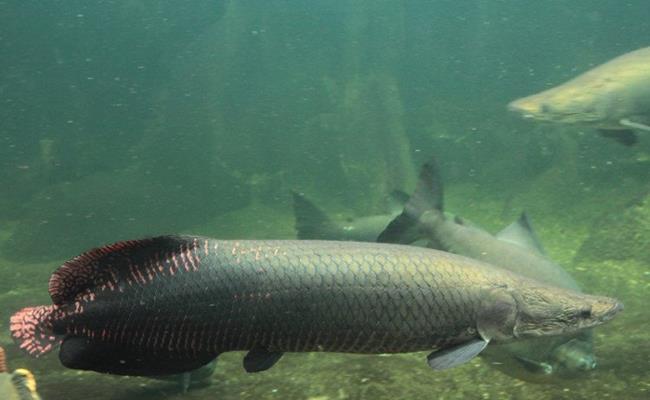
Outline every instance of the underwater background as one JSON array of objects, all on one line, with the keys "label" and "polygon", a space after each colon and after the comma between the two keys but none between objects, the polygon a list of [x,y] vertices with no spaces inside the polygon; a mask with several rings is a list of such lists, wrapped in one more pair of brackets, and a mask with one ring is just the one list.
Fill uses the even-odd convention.
[{"label": "underwater background", "polygon": [[[26,367],[35,373],[42,399],[422,399],[650,399],[650,135],[641,135],[639,144],[628,148],[580,127],[532,123],[506,111],[508,101],[554,86],[616,56],[650,44],[650,5],[647,0],[501,1],[296,0],[54,1],[0,1],[0,343],[7,351],[11,368]],[[190,233],[222,238],[295,238],[291,190],[304,192],[331,215],[348,218],[385,212],[387,194],[396,189],[412,192],[419,166],[435,155],[446,184],[446,208],[495,233],[527,210],[551,258],[563,265],[587,292],[617,297],[625,303],[625,311],[610,323],[593,331],[598,368],[579,377],[532,383],[507,375],[480,359],[445,372],[431,371],[423,354],[372,356],[329,354],[287,354],[276,367],[258,375],[242,371],[240,352],[221,356],[209,385],[181,393],[176,383],[65,370],[54,354],[37,360],[26,358],[9,338],[8,317],[23,306],[49,303],[47,280],[59,264],[85,250],[114,241],[167,233]]]}]

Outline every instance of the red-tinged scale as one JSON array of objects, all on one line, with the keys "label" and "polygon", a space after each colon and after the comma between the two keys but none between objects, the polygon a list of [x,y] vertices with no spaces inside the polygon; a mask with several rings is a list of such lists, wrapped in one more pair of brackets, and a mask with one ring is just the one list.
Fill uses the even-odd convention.
[{"label": "red-tinged scale", "polygon": [[[613,299],[574,293],[555,288],[542,287],[537,283],[471,259],[443,252],[407,246],[370,243],[310,241],[223,241],[191,236],[168,236],[123,242],[92,250],[65,263],[51,275],[49,290],[53,304],[26,308],[11,316],[10,333],[20,347],[38,358],[60,345],[59,358],[66,367],[118,374],[146,376],[183,373],[203,366],[225,351],[248,350],[243,366],[250,373],[270,368],[284,352],[322,351],[376,354],[440,349],[446,357],[455,346],[471,346],[468,359],[477,354],[489,340],[512,340],[515,335],[511,323],[520,315],[500,314],[532,309],[541,316],[540,307],[515,303],[521,299],[551,299],[549,310],[562,313],[591,309],[588,321],[583,315],[564,331],[590,327],[608,320],[622,307]],[[537,326],[532,322],[530,331],[539,334],[543,325]],[[484,314],[504,323],[480,320]],[[437,353],[430,355],[430,365],[451,365],[431,361]],[[527,332],[516,332],[523,338]]]}]

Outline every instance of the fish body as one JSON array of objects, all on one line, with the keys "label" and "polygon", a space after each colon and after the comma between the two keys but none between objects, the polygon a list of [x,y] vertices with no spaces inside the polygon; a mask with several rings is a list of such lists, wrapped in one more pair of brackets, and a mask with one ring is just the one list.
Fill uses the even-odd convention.
[{"label": "fish body", "polygon": [[503,240],[477,227],[446,218],[444,214],[433,211],[422,216],[423,225],[432,232],[435,239],[445,250],[468,257],[483,261],[554,286],[562,287],[574,290],[579,290],[577,282],[561,267],[540,253],[514,243]]},{"label": "fish body", "polygon": [[36,389],[36,382],[32,373],[25,369],[18,369],[12,372],[9,371],[6,364],[4,348],[0,347],[0,398],[4,400],[39,400],[41,399]]},{"label": "fish body", "polygon": [[[449,218],[442,211],[443,197],[442,183],[435,163],[427,163],[422,168],[417,188],[413,196],[414,202],[408,202],[402,215],[395,219],[379,237],[378,241],[400,243],[404,232],[417,230],[421,236],[428,238],[430,246],[485,262],[546,284],[579,292],[579,285],[563,268],[548,258],[525,212],[519,219],[495,236],[459,217]],[[543,380],[547,377],[557,375],[571,375],[576,372],[590,370],[596,366],[591,331],[587,330],[576,333],[517,342],[491,348],[481,354],[505,372],[529,380]],[[417,198],[425,198],[420,192],[425,192],[433,202],[418,202]],[[412,237],[413,233],[405,236]]]},{"label": "fish body", "polygon": [[[547,257],[533,229],[527,215],[523,213],[519,219],[494,236],[474,225],[456,220],[436,233],[437,242],[453,252],[492,263],[508,270],[550,285],[580,291],[578,283],[560,266]],[[550,377],[559,375],[570,376],[582,371],[592,370],[597,366],[596,358],[593,352],[593,339],[591,330],[584,330],[575,334],[541,338],[513,343],[487,349],[482,356],[502,371],[530,381],[544,381]],[[432,219],[440,219],[433,216],[425,216],[424,220],[430,219],[426,224],[430,227],[434,226]]]},{"label": "fish body", "polygon": [[427,360],[434,369],[453,367],[476,356],[487,344],[578,331],[610,320],[623,306],[612,298],[586,295],[548,286],[474,260],[444,252],[416,247],[370,243],[317,241],[224,241],[192,236],[167,236],[117,243],[82,254],[61,266],[50,278],[51,305],[24,308],[12,316],[10,323],[11,334],[21,348],[35,357],[48,352],[60,344],[59,357],[65,367],[118,374],[149,376],[182,373],[201,367],[226,351],[247,350],[243,367],[251,373],[268,369],[286,352],[399,353],[433,349]]},{"label": "fish body", "polygon": [[510,110],[520,113],[523,117],[541,121],[548,121],[566,124],[578,124],[599,129],[603,135],[614,138],[627,145],[633,144],[637,141],[635,131],[650,131],[650,46],[627,53],[594,68],[565,83],[539,93],[515,100],[508,105]]}]

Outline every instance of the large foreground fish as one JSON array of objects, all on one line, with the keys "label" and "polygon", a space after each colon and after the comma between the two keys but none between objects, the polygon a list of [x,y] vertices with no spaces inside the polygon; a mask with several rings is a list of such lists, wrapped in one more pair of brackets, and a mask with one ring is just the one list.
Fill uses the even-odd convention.
[{"label": "large foreground fish", "polygon": [[0,346],[0,399],[5,400],[40,400],[41,398],[37,392],[35,379],[33,375],[29,370],[23,369],[18,369],[12,372],[9,371],[6,362],[4,349]]},{"label": "large foreground fish", "polygon": [[515,100],[509,104],[509,109],[518,112],[525,118],[569,124],[578,124],[599,129],[604,136],[611,137],[624,144],[631,145],[638,141],[634,130],[650,132],[650,46],[627,53],[592,69],[563,84],[533,95]]},{"label": "large foreground fish", "polygon": [[[429,246],[449,251],[489,263],[546,284],[580,292],[579,285],[565,270],[547,257],[536,235],[526,214],[500,232],[496,236],[458,217],[450,218],[443,213],[443,185],[435,164],[431,162],[422,167],[417,187],[411,199],[406,204],[404,212],[392,222],[379,236],[378,242],[403,243],[402,237],[413,237],[412,233],[405,236],[404,232],[417,230],[419,235],[430,239]],[[481,354],[506,373],[530,380],[540,379],[557,373],[565,375],[593,369],[596,365],[593,349],[591,330],[585,330],[576,333],[513,343],[493,348]],[[521,368],[512,368],[514,364]]]},{"label": "large foreground fish", "polygon": [[452,367],[477,356],[488,344],[540,336],[572,333],[609,321],[623,306],[612,298],[588,295],[551,287],[471,259],[439,251],[409,246],[348,242],[308,241],[224,241],[192,236],[167,236],[149,239],[121,242],[89,251],[65,263],[51,276],[49,290],[53,304],[22,309],[11,317],[10,331],[20,347],[33,356],[41,356],[61,344],[58,357],[65,367],[118,374],[146,376],[181,373],[198,368],[226,351],[247,350],[243,367],[250,372],[266,370],[275,364],[284,352],[399,353],[433,349],[427,361],[434,370]]}]

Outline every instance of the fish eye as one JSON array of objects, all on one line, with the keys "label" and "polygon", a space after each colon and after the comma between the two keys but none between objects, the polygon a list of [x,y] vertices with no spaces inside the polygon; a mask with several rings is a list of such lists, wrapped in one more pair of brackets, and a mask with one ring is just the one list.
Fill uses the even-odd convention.
[{"label": "fish eye", "polygon": [[579,311],[578,316],[579,318],[586,319],[591,317],[591,309],[589,306],[588,308],[584,308]]},{"label": "fish eye", "polygon": [[551,107],[547,104],[546,103],[542,103],[540,106],[540,111],[543,113],[547,113],[551,111]]}]

